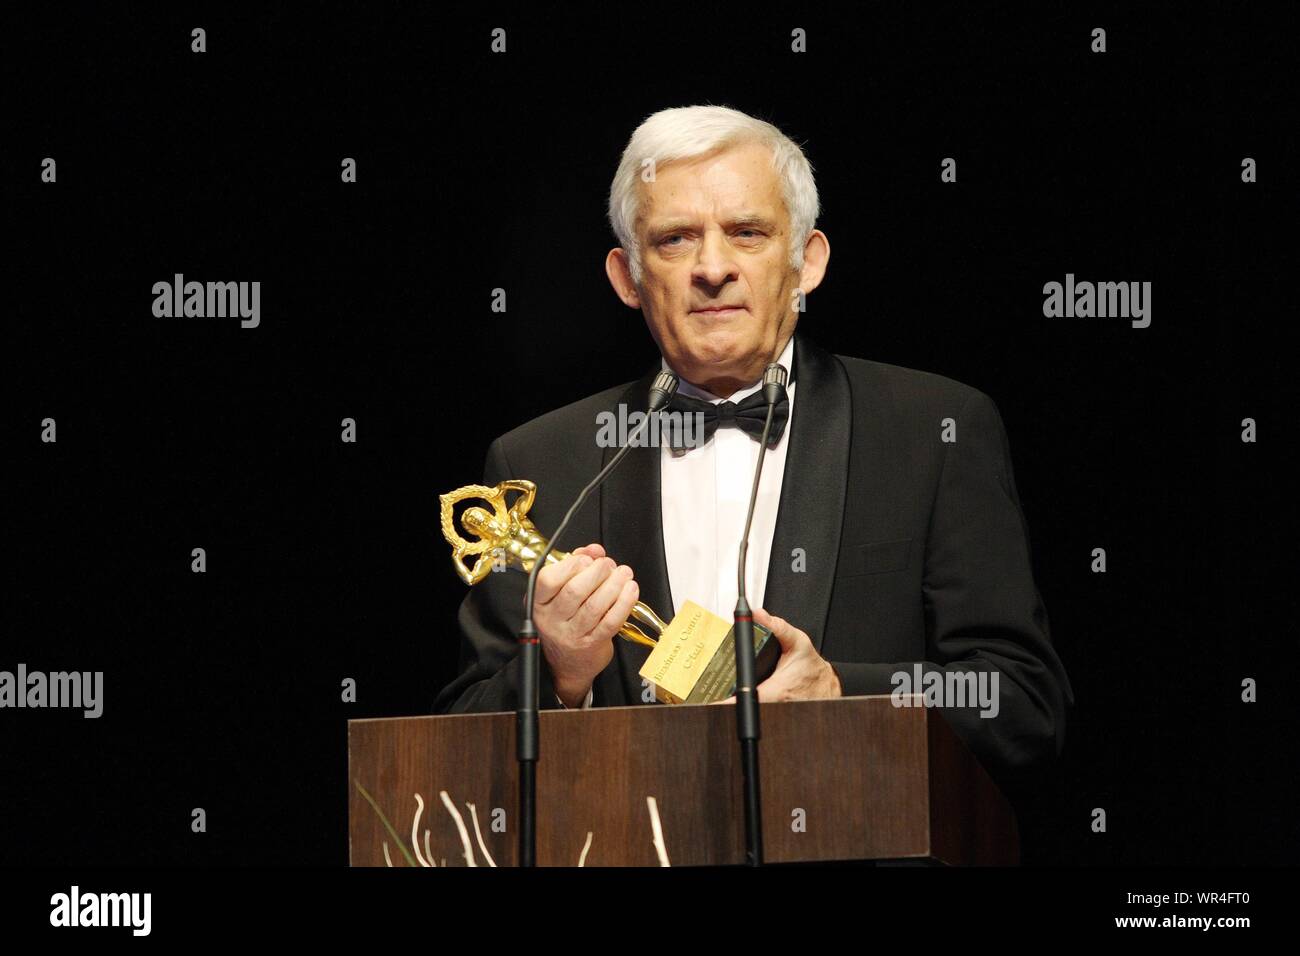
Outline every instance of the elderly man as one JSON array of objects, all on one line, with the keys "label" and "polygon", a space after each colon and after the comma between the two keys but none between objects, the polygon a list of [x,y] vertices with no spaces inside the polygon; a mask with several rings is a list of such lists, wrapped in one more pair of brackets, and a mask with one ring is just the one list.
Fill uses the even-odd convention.
[{"label": "elderly man", "polygon": [[[892,693],[915,676],[973,673],[998,692],[993,707],[955,706],[945,716],[989,769],[1024,768],[1060,749],[1072,691],[1049,637],[1046,613],[1033,581],[1029,546],[1001,418],[985,393],[937,375],[827,353],[796,331],[806,296],[822,283],[831,253],[827,236],[815,227],[819,203],[811,168],[800,148],[774,126],[728,108],[699,106],[664,110],[649,117],[630,138],[611,188],[608,215],[620,245],[607,255],[606,273],[623,304],[641,311],[663,359],[639,381],[617,386],[531,421],[493,441],[487,456],[484,482],[527,477],[540,488],[532,518],[548,534],[580,490],[616,451],[596,442],[598,415],[616,407],[643,408],[651,378],[663,366],[682,380],[675,401],[758,402],[763,368],[775,359],[791,370],[785,425],[768,447],[750,539],[747,591],[756,621],[772,629],[782,648],[777,670],[758,688],[760,702]],[[730,620],[737,596],[735,569],[760,439],[724,413],[707,441],[694,447],[636,447],[569,527],[568,541],[592,541],[538,574],[534,619],[542,642],[542,708],[652,704],[654,696],[638,674],[649,649],[615,637],[637,599],[668,616],[689,599]],[[465,597],[459,619],[464,641],[461,675],[437,697],[436,712],[514,711],[519,683],[516,632],[521,616],[523,575],[494,574]]]}]

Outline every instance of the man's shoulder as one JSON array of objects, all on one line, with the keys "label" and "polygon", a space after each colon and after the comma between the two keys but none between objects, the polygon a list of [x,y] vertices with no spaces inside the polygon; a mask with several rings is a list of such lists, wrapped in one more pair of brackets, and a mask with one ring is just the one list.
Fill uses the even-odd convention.
[{"label": "man's shoulder", "polygon": [[958,411],[973,400],[993,403],[986,393],[970,385],[937,373],[850,356],[836,354],[836,358],[843,366],[855,395],[878,407],[883,402],[902,412],[912,411],[927,412],[936,409]]},{"label": "man's shoulder", "polygon": [[[602,412],[617,412],[617,405],[637,382],[630,381],[606,389],[538,416],[499,436],[494,443],[499,446],[509,460],[540,454],[550,458],[564,460],[593,454],[598,456],[599,448],[596,442]],[[628,414],[638,409],[628,408]]]}]

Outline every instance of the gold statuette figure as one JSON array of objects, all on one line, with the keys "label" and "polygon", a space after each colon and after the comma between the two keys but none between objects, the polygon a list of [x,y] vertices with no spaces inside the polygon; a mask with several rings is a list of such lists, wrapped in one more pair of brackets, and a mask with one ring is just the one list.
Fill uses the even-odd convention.
[{"label": "gold statuette figure", "polygon": [[[494,486],[468,485],[440,496],[441,526],[444,537],[453,549],[452,560],[457,573],[466,584],[474,585],[480,582],[496,567],[511,567],[529,573],[548,543],[527,516],[536,495],[536,485],[532,481],[511,479]],[[627,640],[653,648],[668,625],[647,605],[638,601],[619,633]],[[475,506],[466,509],[460,517],[460,525],[473,540],[468,540],[457,531],[454,512],[456,504],[468,500],[482,500],[491,510]],[[547,565],[561,562],[568,553],[554,550],[547,557]],[[511,491],[520,493],[510,505],[506,505],[506,494]],[[467,557],[474,557],[473,566],[466,566]]]},{"label": "gold statuette figure", "polygon": [[[624,639],[654,648],[638,672],[655,687],[656,697],[662,703],[707,703],[733,696],[736,679],[734,634],[731,623],[689,600],[668,625],[650,607],[638,601],[619,633]],[[530,573],[547,544],[527,515],[537,492],[532,481],[511,479],[492,487],[472,484],[440,496],[442,533],[453,549],[453,563],[460,578],[470,585],[480,583],[491,571],[511,567]],[[779,643],[768,629],[754,623],[756,675],[760,682],[773,672],[780,655]],[[481,501],[489,507],[473,506],[466,508],[458,519],[464,534],[456,528],[455,507],[464,501]],[[559,562],[568,555],[554,550],[547,557],[548,564]],[[518,493],[508,506],[508,492]]]}]

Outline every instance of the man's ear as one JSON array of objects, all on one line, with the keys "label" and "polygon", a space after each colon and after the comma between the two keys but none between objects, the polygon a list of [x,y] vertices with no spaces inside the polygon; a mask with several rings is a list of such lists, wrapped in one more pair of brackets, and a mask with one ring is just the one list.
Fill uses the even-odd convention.
[{"label": "man's ear", "polygon": [[801,273],[799,288],[803,290],[805,294],[810,293],[820,285],[827,269],[830,256],[829,240],[822,231],[814,229],[810,234],[804,250],[804,264]]},{"label": "man's ear", "polygon": [[640,309],[640,301],[638,291],[631,278],[628,254],[620,247],[616,247],[608,253],[605,265],[607,276],[616,293],[623,303],[631,308]]}]

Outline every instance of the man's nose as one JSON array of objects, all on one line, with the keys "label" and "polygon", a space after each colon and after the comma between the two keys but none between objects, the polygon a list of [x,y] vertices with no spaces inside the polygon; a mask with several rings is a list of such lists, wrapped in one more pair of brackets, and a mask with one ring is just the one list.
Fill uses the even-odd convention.
[{"label": "man's nose", "polygon": [[730,246],[720,232],[708,231],[704,235],[699,247],[697,259],[693,269],[693,278],[715,288],[722,286],[726,282],[735,280],[738,276],[738,268]]}]

